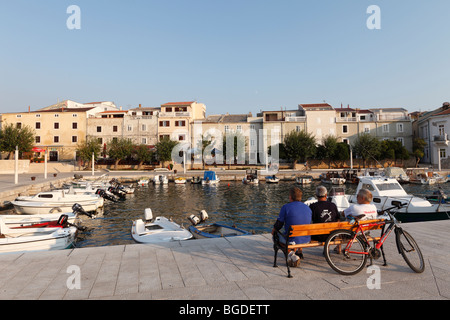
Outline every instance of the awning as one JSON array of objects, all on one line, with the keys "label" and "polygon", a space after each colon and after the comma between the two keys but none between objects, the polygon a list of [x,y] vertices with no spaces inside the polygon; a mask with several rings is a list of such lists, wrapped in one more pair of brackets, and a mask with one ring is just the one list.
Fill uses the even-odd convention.
[{"label": "awning", "polygon": [[36,152],[39,153],[44,152],[47,150],[37,147],[33,147],[32,150],[32,152]]}]

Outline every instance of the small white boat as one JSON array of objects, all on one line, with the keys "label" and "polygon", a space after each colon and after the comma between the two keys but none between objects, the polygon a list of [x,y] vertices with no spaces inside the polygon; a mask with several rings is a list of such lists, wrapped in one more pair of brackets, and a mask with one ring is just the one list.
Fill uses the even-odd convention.
[{"label": "small white boat", "polygon": [[208,185],[218,184],[220,181],[219,176],[218,178],[215,172],[216,171],[206,171],[205,170],[204,175],[202,182],[201,180],[202,184],[210,184]]},{"label": "small white boat", "polygon": [[141,219],[134,221],[131,230],[132,239],[139,243],[156,243],[187,240],[192,238],[194,236],[189,231],[172,221],[164,217],[158,217],[154,219],[152,213],[151,209],[147,208],[144,213],[145,217],[145,221]]},{"label": "small white boat", "polygon": [[81,205],[86,212],[96,211],[99,208],[103,207],[104,203],[104,198],[96,194],[84,194],[80,195],[72,194],[67,194],[62,190],[55,190],[53,191],[41,192],[33,196],[20,196],[11,202],[15,210],[19,214],[42,214],[53,213],[70,212],[74,204],[77,203]]},{"label": "small white boat", "polygon": [[[29,227],[35,225],[39,225],[48,224],[57,221],[60,217],[60,215],[52,213],[54,214],[27,215],[17,215],[13,214],[9,215],[0,215],[0,220],[2,220],[5,226],[9,228],[24,227]],[[63,213],[68,216],[68,223],[74,224],[78,216],[77,213],[71,212]]]},{"label": "small white boat", "polygon": [[153,179],[153,183],[158,185],[161,184],[168,184],[168,179],[166,175],[155,175],[155,177]]},{"label": "small white boat", "polygon": [[242,182],[245,184],[257,184],[259,183],[258,174],[256,168],[255,170],[251,169],[247,169],[249,170],[246,170],[246,175],[243,179]]},{"label": "small white boat", "polygon": [[62,226],[64,225],[53,227],[22,227],[10,228],[0,219],[1,236],[0,239],[0,254],[36,251],[59,250],[68,248],[72,246],[78,229],[74,226]]},{"label": "small white boat", "polygon": [[202,178],[198,176],[194,176],[191,180],[191,184],[201,184],[202,182]]},{"label": "small white boat", "polygon": [[335,171],[331,171],[324,174],[320,176],[322,183],[330,184],[335,185],[341,185],[345,184],[346,180],[346,179],[339,175],[339,173]]},{"label": "small white boat", "polygon": [[296,178],[296,183],[299,184],[303,185],[310,184],[312,183],[313,177],[311,176],[299,176],[297,177]]},{"label": "small white boat", "polygon": [[274,175],[272,176],[267,176],[265,179],[266,183],[277,183],[281,180]]},{"label": "small white boat", "polygon": [[182,177],[177,177],[179,178],[174,179],[175,184],[186,184],[186,179]]},{"label": "small white boat", "polygon": [[148,185],[150,181],[148,178],[140,178],[142,179],[138,180],[137,184],[139,185],[137,186],[148,186]]},{"label": "small white boat", "polygon": [[229,226],[217,223],[210,224],[206,225],[197,225],[200,223],[204,223],[208,218],[208,213],[203,209],[200,213],[200,218],[194,215],[190,215],[189,219],[192,224],[189,229],[195,239],[219,238],[224,237],[232,237],[237,236],[250,235],[251,233],[242,229],[240,229],[234,226]]}]

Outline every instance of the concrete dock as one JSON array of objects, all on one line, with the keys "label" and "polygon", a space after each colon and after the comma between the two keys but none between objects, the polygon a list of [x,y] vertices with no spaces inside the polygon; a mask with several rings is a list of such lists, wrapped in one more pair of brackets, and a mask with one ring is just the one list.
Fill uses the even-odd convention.
[{"label": "concrete dock", "polygon": [[411,223],[402,225],[413,236],[419,244],[426,260],[426,270],[421,274],[413,273],[396,250],[393,234],[385,246],[389,266],[381,266],[382,260],[377,260],[374,265],[380,268],[369,269],[353,276],[341,276],[329,267],[322,254],[322,248],[303,249],[305,258],[299,268],[292,268],[293,278],[287,278],[286,268],[280,252],[279,267],[274,268],[272,243],[270,234],[264,234],[241,237],[184,241],[155,245],[138,244],[74,249],[47,252],[0,255],[0,299],[63,300],[94,299],[149,300],[311,300],[407,299],[446,300],[450,298],[450,220],[443,221]]},{"label": "concrete dock", "polygon": [[[273,252],[271,234],[263,234],[241,237],[184,241],[155,245],[137,244],[73,249],[34,253],[0,255],[0,300],[53,300],[110,299],[129,300],[219,300],[223,301],[232,300],[349,300],[370,299],[389,300],[396,299],[413,300],[417,299],[446,300],[450,299],[450,220],[402,224],[404,228],[413,235],[421,248],[426,262],[425,273],[417,274],[410,269],[396,250],[394,234],[384,245],[389,265],[383,268],[381,259],[374,262],[375,267],[353,276],[341,276],[329,267],[322,254],[322,248],[304,249],[304,259],[299,267],[291,269],[294,277],[289,280],[283,258],[283,254],[279,251],[278,268],[273,268]],[[46,180],[41,177],[32,182],[26,175],[22,175],[20,185],[14,185],[12,176],[0,175],[0,195],[15,194],[20,188],[41,187],[46,184],[72,178],[73,174],[59,174]]]}]

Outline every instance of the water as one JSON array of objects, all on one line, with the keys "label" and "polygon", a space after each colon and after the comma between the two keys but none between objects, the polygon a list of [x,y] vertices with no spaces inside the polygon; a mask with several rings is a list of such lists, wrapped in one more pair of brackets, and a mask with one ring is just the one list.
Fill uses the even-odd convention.
[{"label": "water", "polygon": [[[126,201],[117,203],[106,201],[103,211],[103,215],[93,220],[83,216],[83,226],[87,226],[89,230],[81,233],[75,247],[88,247],[117,245],[135,243],[131,236],[131,230],[132,220],[143,218],[144,208],[151,208],[154,217],[161,216],[171,218],[176,222],[187,227],[190,223],[187,218],[192,214],[199,216],[200,210],[206,210],[209,216],[209,222],[217,222],[229,225],[235,225],[240,228],[257,233],[270,232],[282,206],[288,202],[289,189],[293,186],[294,182],[281,182],[277,184],[269,184],[262,182],[258,185],[245,185],[240,182],[222,182],[218,186],[188,185],[176,185],[172,183],[168,185],[150,185],[146,187],[137,187],[134,195],[128,195]],[[438,186],[403,185],[407,193],[418,195],[431,194],[436,190]],[[315,188],[321,183],[315,182],[310,185],[302,187],[304,200],[314,196]],[[351,194],[355,192],[356,185],[345,185],[346,193]],[[445,193],[450,195],[450,183],[441,185]]]}]

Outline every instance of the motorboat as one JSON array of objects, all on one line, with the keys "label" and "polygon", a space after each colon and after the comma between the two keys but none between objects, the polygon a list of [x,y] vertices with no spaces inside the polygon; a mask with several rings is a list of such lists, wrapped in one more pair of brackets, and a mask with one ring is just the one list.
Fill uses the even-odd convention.
[{"label": "motorboat", "polygon": [[373,194],[373,203],[379,211],[396,206],[399,202],[406,205],[399,209],[396,214],[397,219],[403,222],[424,221],[450,219],[450,205],[445,203],[432,203],[425,198],[420,197],[408,194],[406,192],[396,179],[385,177],[372,177],[364,176],[359,178],[360,180],[354,195],[348,197],[349,204],[356,203],[356,196],[360,189],[368,189]]},{"label": "motorboat", "polygon": [[346,180],[345,178],[340,175],[337,171],[330,171],[326,173],[321,175],[320,178],[321,182],[326,184],[339,185],[345,184]]},{"label": "motorboat", "polygon": [[410,179],[406,172],[403,168],[397,167],[388,167],[384,169],[384,176],[386,177],[393,178],[400,182],[401,183],[409,183]]},{"label": "motorboat", "polygon": [[256,169],[248,169],[247,171],[246,169],[246,174],[242,181],[245,184],[257,184],[259,183],[258,174]]},{"label": "motorboat", "polygon": [[[339,212],[341,213],[350,206],[350,204],[349,200],[350,196],[346,195],[344,187],[338,186],[340,187],[332,187],[328,192],[327,197],[327,201],[329,201],[335,204]],[[317,202],[317,199],[314,197],[312,197],[305,201],[305,204],[309,206],[313,203]]]},{"label": "motorboat", "polygon": [[115,178],[113,178],[110,182],[111,186],[117,189],[126,194],[134,194],[135,189],[132,184],[128,185],[124,185],[121,183]]},{"label": "motorboat", "polygon": [[94,218],[91,214],[85,211],[82,206],[77,203],[72,206],[72,210],[68,212],[58,213],[59,214],[51,213],[47,214],[25,215],[10,214],[8,215],[0,215],[0,218],[3,222],[5,226],[10,228],[27,227],[42,227],[46,226],[48,227],[53,224],[57,224],[59,219],[64,215],[67,216],[67,222],[70,224],[76,224],[82,221],[81,220],[80,215],[85,215],[91,218]]},{"label": "motorboat", "polygon": [[295,179],[296,183],[302,185],[311,184],[313,180],[313,177],[311,176],[304,175],[302,176],[297,176]]},{"label": "motorboat", "polygon": [[138,180],[137,185],[140,186],[148,186],[148,185],[150,181],[148,178],[142,178]]},{"label": "motorboat", "polygon": [[199,225],[199,223],[204,223],[209,218],[205,210],[200,211],[200,218],[194,215],[190,215],[189,219],[192,225],[189,226],[189,230],[192,234],[195,239],[217,238],[226,237],[242,236],[247,235],[251,235],[251,233],[245,230],[238,228],[235,226],[229,226],[217,223]]},{"label": "motorboat", "polygon": [[95,211],[104,206],[104,198],[97,194],[84,194],[80,195],[76,194],[67,194],[62,190],[54,190],[52,191],[41,192],[33,196],[19,196],[13,201],[11,203],[18,214],[37,214],[58,213],[71,211],[74,204],[77,203],[81,205],[87,212]]},{"label": "motorboat", "polygon": [[436,182],[436,184],[440,184],[447,183],[448,181],[448,176],[444,176],[439,174],[440,173],[434,172],[432,174],[432,178],[434,178]]},{"label": "motorboat", "polygon": [[265,180],[267,184],[268,183],[277,183],[281,180],[274,175],[270,176],[266,176]]},{"label": "motorboat", "polygon": [[175,184],[186,184],[186,179],[183,177],[177,177],[179,178],[175,178],[174,181]]},{"label": "motorboat", "polygon": [[157,185],[162,184],[168,184],[168,179],[166,175],[155,175],[153,179],[153,183]]},{"label": "motorboat", "polygon": [[342,172],[342,177],[346,179],[345,183],[352,184],[357,184],[359,181],[358,176],[362,175],[359,169],[344,169]]},{"label": "motorboat", "polygon": [[176,223],[164,217],[157,217],[153,219],[152,211],[149,207],[144,210],[144,220],[140,219],[134,221],[131,230],[132,238],[139,243],[156,243],[187,240],[192,238],[194,236],[189,231]]},{"label": "motorboat", "polygon": [[413,184],[429,185],[433,185],[436,184],[436,178],[434,177],[432,172],[417,172],[419,173],[412,174],[409,179],[409,182]]},{"label": "motorboat", "polygon": [[202,182],[202,178],[198,176],[194,176],[191,180],[191,184],[201,184]]},{"label": "motorboat", "polygon": [[217,176],[215,171],[205,171],[204,174],[204,176],[202,180],[202,184],[210,184],[208,185],[218,184],[220,181],[219,177]]},{"label": "motorboat", "polygon": [[[68,248],[72,246],[77,232],[77,227],[68,225],[61,221],[61,224],[57,225],[35,226],[19,227],[11,228],[6,225],[2,219],[0,219],[0,227],[1,231],[0,244],[0,254],[36,251],[59,250]],[[67,223],[67,215],[61,215],[60,220],[64,219]]]}]

